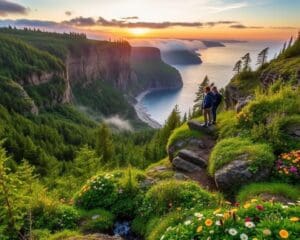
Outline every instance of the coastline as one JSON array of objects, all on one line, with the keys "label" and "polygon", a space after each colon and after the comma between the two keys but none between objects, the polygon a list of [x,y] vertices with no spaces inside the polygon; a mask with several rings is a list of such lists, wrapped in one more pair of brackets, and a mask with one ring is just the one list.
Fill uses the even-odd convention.
[{"label": "coastline", "polygon": [[142,105],[141,101],[146,95],[152,91],[156,90],[154,89],[150,89],[141,93],[137,96],[135,98],[137,102],[134,105],[135,110],[139,119],[144,122],[148,124],[151,128],[158,129],[162,127],[162,125],[153,119],[152,119],[150,114],[148,113],[146,108]]}]

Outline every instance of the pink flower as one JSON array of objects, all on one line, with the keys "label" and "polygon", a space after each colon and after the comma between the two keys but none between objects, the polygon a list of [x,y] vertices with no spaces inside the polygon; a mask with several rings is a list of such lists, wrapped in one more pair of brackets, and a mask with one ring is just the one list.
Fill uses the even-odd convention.
[{"label": "pink flower", "polygon": [[257,210],[262,211],[264,210],[264,207],[262,205],[258,205],[256,206]]},{"label": "pink flower", "polygon": [[245,222],[251,222],[251,218],[250,217],[246,217],[245,220]]},{"label": "pink flower", "polygon": [[295,166],[291,166],[289,170],[291,173],[296,173],[297,172],[297,168]]}]

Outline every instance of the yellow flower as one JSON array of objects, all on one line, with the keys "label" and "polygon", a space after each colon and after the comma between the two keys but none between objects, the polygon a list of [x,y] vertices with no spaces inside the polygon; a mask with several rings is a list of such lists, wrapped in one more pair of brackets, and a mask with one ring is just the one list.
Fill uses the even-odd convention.
[{"label": "yellow flower", "polygon": [[233,213],[238,211],[238,209],[236,208],[232,208],[234,209],[231,209],[232,214]]},{"label": "yellow flower", "polygon": [[255,199],[251,199],[251,203],[257,202],[259,200]]},{"label": "yellow flower", "polygon": [[251,205],[250,203],[246,203],[246,205],[245,203],[243,207],[246,209],[247,209],[252,206]]},{"label": "yellow flower", "polygon": [[289,235],[288,231],[287,231],[283,229],[279,231],[279,234],[282,239],[286,239],[290,236]]},{"label": "yellow flower", "polygon": [[223,218],[224,216],[224,220],[226,220],[230,218],[230,214],[228,213],[224,213]]},{"label": "yellow flower", "polygon": [[292,217],[291,216],[290,221],[294,222],[298,222],[300,220],[299,217]]},{"label": "yellow flower", "polygon": [[201,233],[203,229],[204,228],[200,225],[199,227],[198,225],[197,232],[197,233]]},{"label": "yellow flower", "polygon": [[216,210],[212,213],[215,214],[220,213],[221,212],[221,208],[220,208]]},{"label": "yellow flower", "polygon": [[263,233],[265,236],[270,236],[272,234],[270,229],[265,229],[264,228]]},{"label": "yellow flower", "polygon": [[205,222],[205,225],[209,227],[213,224],[213,221],[211,219],[207,219]]}]

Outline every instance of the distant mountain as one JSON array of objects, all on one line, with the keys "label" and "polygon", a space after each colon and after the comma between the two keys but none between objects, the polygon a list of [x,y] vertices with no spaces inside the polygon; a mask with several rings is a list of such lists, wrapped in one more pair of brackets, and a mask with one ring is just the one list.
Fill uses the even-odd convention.
[{"label": "distant mountain", "polygon": [[224,47],[226,46],[222,43],[218,41],[210,41],[204,40],[202,41],[205,46],[209,48],[212,47]]},{"label": "distant mountain", "polygon": [[202,62],[201,58],[200,57],[196,52],[189,50],[181,49],[183,50],[174,50],[166,51],[162,52],[162,59],[167,63],[173,65],[192,65],[201,64]]}]

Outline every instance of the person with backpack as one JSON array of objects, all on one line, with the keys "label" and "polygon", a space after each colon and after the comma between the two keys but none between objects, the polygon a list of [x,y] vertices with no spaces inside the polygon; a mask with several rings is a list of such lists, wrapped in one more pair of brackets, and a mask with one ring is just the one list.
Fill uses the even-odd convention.
[{"label": "person with backpack", "polygon": [[203,126],[206,127],[211,125],[212,121],[212,109],[214,100],[214,96],[209,86],[208,86],[206,87],[205,88],[205,95],[202,103],[202,107],[204,118],[204,122]]},{"label": "person with backpack", "polygon": [[217,110],[222,101],[222,96],[219,92],[216,86],[215,85],[212,89],[213,98],[212,111],[212,124],[216,124],[217,116]]}]

